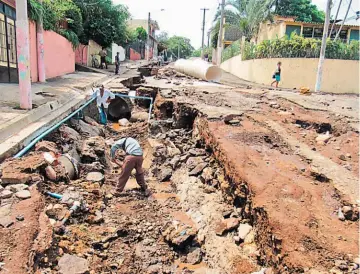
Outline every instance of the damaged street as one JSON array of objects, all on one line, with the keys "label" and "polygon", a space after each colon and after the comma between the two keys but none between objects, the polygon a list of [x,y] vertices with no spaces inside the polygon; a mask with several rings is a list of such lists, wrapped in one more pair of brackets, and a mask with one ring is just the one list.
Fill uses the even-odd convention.
[{"label": "damaged street", "polygon": [[[101,126],[98,110],[94,101],[44,137],[18,157],[10,157],[1,163],[0,210],[0,273],[63,273],[194,273],[198,274],[253,273],[261,274],[280,273],[359,273],[359,230],[359,161],[358,96],[319,94],[304,95],[296,90],[275,90],[250,84],[224,72],[219,84],[178,72],[171,64],[164,67],[148,65],[113,78],[103,85],[118,96],[109,104],[108,123]],[[113,195],[122,168],[111,160],[110,151],[114,141],[131,136],[138,141],[143,149],[145,180],[153,195],[147,197],[136,182],[134,170],[121,195]],[[122,162],[125,156],[120,153],[116,156]]]}]

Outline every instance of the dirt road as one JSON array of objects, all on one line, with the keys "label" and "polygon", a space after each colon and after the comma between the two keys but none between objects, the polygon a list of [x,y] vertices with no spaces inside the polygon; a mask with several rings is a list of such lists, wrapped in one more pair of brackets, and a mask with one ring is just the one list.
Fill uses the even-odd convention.
[{"label": "dirt road", "polygon": [[[342,96],[331,101],[328,95],[313,95],[305,97],[294,92],[275,91],[257,86],[243,85],[232,78],[223,84],[205,83],[177,73],[168,68],[159,71],[157,77],[146,77],[144,82],[135,72],[129,79],[118,78],[107,84],[115,91],[127,93],[131,90],[137,90],[138,95],[154,97],[154,116],[148,125],[146,116],[149,105],[140,100],[132,101],[132,117],[128,125],[121,126],[116,122],[103,126],[94,123],[97,113],[89,109],[82,120],[73,120],[49,136],[27,155],[17,160],[7,160],[1,165],[2,179],[0,217],[0,273],[357,273],[359,267],[358,252],[358,132],[354,127],[358,122],[353,101],[359,98]],[[109,149],[113,141],[128,135],[139,140],[144,150],[146,180],[153,193],[152,197],[145,197],[132,176],[121,197],[114,197],[112,193],[121,169],[109,160]],[[78,174],[72,179],[59,167],[54,168],[56,180],[50,178],[48,164],[43,155],[51,151],[69,155],[78,161]],[[60,226],[75,200],[81,204],[64,225]],[[61,200],[48,196],[48,192],[62,194]]]}]

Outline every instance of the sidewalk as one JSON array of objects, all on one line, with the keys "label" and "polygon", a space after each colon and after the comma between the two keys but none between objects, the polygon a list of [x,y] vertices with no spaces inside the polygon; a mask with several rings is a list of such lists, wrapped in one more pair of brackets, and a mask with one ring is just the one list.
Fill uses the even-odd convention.
[{"label": "sidewalk", "polygon": [[[0,84],[0,162],[13,154],[31,141],[35,137],[47,129],[49,125],[60,120],[84,103],[87,95],[92,94],[91,86],[102,83],[103,84],[119,76],[115,75],[109,70],[102,73],[80,72],[79,71],[49,80],[45,83],[36,83],[32,84],[33,110],[23,110],[19,108],[19,93],[18,84]],[[123,74],[129,71],[129,67],[136,68],[142,65],[144,61],[142,62],[124,62],[119,74]]]}]

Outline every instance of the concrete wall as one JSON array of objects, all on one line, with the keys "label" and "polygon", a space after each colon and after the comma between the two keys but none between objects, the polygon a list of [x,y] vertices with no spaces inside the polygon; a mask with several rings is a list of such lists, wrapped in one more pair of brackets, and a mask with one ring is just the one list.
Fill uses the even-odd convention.
[{"label": "concrete wall", "polygon": [[99,53],[102,49],[103,48],[94,41],[92,40],[89,41],[88,50],[88,58],[87,65],[90,66],[91,66],[91,53],[92,55],[93,53],[98,60],[100,65],[100,58]]},{"label": "concrete wall", "polygon": [[[282,61],[282,66],[281,81],[279,87],[292,88],[309,87],[312,91],[315,85],[317,68],[318,64],[318,59],[314,58],[290,58],[268,59],[258,59],[242,61],[240,54],[222,63],[220,68],[242,79],[262,84],[270,85],[273,80],[272,76],[275,70],[278,61]],[[351,60],[325,59],[321,91],[332,93],[359,93],[359,61]]]},{"label": "concrete wall", "polygon": [[135,49],[130,48],[130,60],[140,60],[141,58],[141,54],[134,50]]},{"label": "concrete wall", "polygon": [[276,23],[272,24],[268,23],[264,22],[266,23],[261,23],[259,29],[258,34],[255,40],[256,40],[257,43],[259,43],[264,40],[272,40],[278,38],[282,38],[285,34],[286,29],[286,25],[284,22],[280,23]]},{"label": "concrete wall", "polygon": [[[62,36],[52,31],[44,31],[44,53],[45,67],[46,79],[52,78],[64,75],[75,71],[75,53],[70,42]],[[36,35],[36,25],[33,21],[29,23],[30,49],[30,57],[31,79],[32,82],[37,82],[38,80],[37,58]]]},{"label": "concrete wall", "polygon": [[124,61],[125,59],[125,49],[122,47],[114,43],[112,45],[112,57],[111,57],[113,62],[115,62],[115,57],[117,52],[119,52],[120,61]]},{"label": "concrete wall", "polygon": [[75,62],[78,64],[87,65],[88,59],[88,47],[89,46],[80,44],[76,49],[75,52]]}]

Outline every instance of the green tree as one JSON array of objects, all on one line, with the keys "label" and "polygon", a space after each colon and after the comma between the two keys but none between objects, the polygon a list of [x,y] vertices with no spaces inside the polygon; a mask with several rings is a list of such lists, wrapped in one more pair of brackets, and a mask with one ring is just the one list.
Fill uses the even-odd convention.
[{"label": "green tree", "polygon": [[[212,47],[204,47],[204,54],[208,54],[209,58],[210,61],[212,58]],[[202,49],[200,48],[198,49],[193,51],[192,56],[195,57],[201,57],[201,51]]]},{"label": "green tree", "polygon": [[312,4],[310,0],[277,0],[275,4],[275,14],[283,16],[297,16],[296,21],[311,22],[324,22],[325,17],[325,13],[317,9],[316,5]]},{"label": "green tree", "polygon": [[140,41],[145,41],[147,38],[147,34],[146,30],[142,27],[137,27],[135,31],[136,35],[136,38]]},{"label": "green tree", "polygon": [[[225,21],[226,23],[224,27],[225,28],[230,25],[239,27],[243,35],[249,40],[257,33],[260,23],[265,20],[271,18],[272,9],[270,8],[273,6],[274,0],[228,0],[225,7],[224,11]],[[220,13],[220,9],[215,15],[214,21],[217,21],[215,28],[219,29],[219,24],[221,12]]]},{"label": "green tree", "polygon": [[112,42],[119,44],[126,44],[129,37],[129,33],[127,30],[127,24],[126,22],[130,16],[128,9],[123,5],[113,5],[111,0],[74,0],[75,4],[80,8],[83,19],[84,32],[80,37],[82,43],[87,44],[89,40],[93,40],[100,45],[106,47],[110,46]]},{"label": "green tree", "polygon": [[169,36],[168,38],[168,33],[163,31],[161,32],[160,33],[156,35],[156,38],[159,42],[166,43],[167,40],[168,42]]},{"label": "green tree", "polygon": [[194,49],[190,43],[190,39],[180,36],[172,36],[172,37],[168,39],[165,43],[166,47],[167,45],[168,52],[172,53],[174,56],[178,56],[178,49],[180,49],[180,58],[186,58],[191,56]]}]

